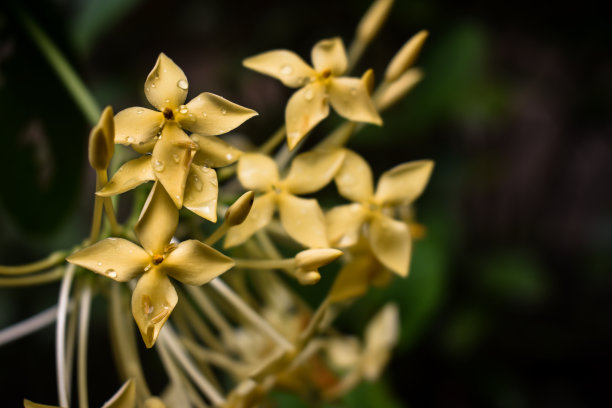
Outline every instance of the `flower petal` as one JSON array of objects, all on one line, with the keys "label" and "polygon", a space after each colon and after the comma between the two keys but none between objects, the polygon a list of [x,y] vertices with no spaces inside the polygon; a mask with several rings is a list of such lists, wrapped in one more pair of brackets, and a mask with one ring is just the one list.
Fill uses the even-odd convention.
[{"label": "flower petal", "polygon": [[329,297],[331,302],[339,302],[365,294],[368,290],[371,284],[373,277],[377,273],[377,268],[382,268],[368,250],[366,253],[355,256],[351,261],[344,265],[340,270],[329,292]]},{"label": "flower petal", "polygon": [[356,203],[334,207],[326,213],[327,234],[330,245],[342,248],[352,246],[358,241],[361,229],[366,217],[366,211],[362,204]]},{"label": "flower petal", "polygon": [[191,139],[174,123],[167,123],[164,127],[161,138],[157,143],[152,154],[152,167],[155,173],[156,178],[160,181],[174,202],[177,208],[182,207],[186,179],[189,171],[193,155],[190,146],[195,145]]},{"label": "flower petal", "polygon": [[346,149],[344,159],[342,166],[335,177],[335,182],[340,195],[354,202],[365,202],[371,199],[373,195],[373,179],[370,167],[363,157],[354,152]]},{"label": "flower petal", "polygon": [[377,214],[370,220],[368,235],[369,241],[373,252],[378,259],[382,264],[396,273],[404,277],[408,275],[411,250],[411,241],[408,227],[405,223],[394,220],[382,214]]},{"label": "flower petal", "polygon": [[144,183],[156,179],[151,164],[151,156],[147,155],[136,159],[130,160],[120,167],[110,180],[100,191],[96,192],[97,195],[105,197],[123,193]]},{"label": "flower petal", "polygon": [[185,284],[196,285],[202,285],[206,283],[225,272],[234,266],[234,261],[220,252],[201,242],[196,240],[188,240],[180,243],[176,249],[169,254],[160,266],[170,276]]},{"label": "flower petal", "polygon": [[142,274],[146,266],[150,263],[151,259],[149,255],[139,246],[127,240],[120,238],[107,238],[81,250],[74,253],[67,257],[67,261],[120,282],[126,282]]},{"label": "flower petal", "polygon": [[175,112],[176,118],[183,128],[193,132],[197,132],[206,135],[217,135],[224,134],[234,129],[250,118],[258,115],[257,112],[234,103],[224,98],[214,94],[205,92],[193,99],[186,105]]},{"label": "flower petal", "polygon": [[159,182],[155,182],[141,213],[138,221],[135,227],[135,232],[144,249],[151,255],[163,253],[165,248],[170,242],[178,224],[178,211],[168,194]]},{"label": "flower petal", "polygon": [[166,108],[173,109],[184,103],[188,89],[188,83],[185,75],[181,68],[177,66],[174,62],[163,53],[161,52],[154,67],[148,76],[145,82],[145,94],[149,102],[159,110],[162,111]]},{"label": "flower petal", "polygon": [[115,115],[115,143],[126,145],[143,145],[151,140],[158,135],[164,122],[164,118],[163,113],[149,109],[140,107],[133,107],[122,110]]},{"label": "flower petal", "polygon": [[353,78],[345,77],[337,78],[331,77],[329,83],[328,90],[330,103],[339,115],[353,121],[370,123],[378,125],[382,125],[382,120],[377,111],[371,99],[365,83],[359,78]]},{"label": "flower petal", "polygon": [[279,210],[281,222],[287,233],[298,242],[305,246],[312,248],[320,248],[329,247],[327,240],[326,233],[325,219],[322,211],[316,199],[306,199],[285,193],[279,194]]},{"label": "flower petal", "polygon": [[162,327],[172,312],[178,300],[177,292],[167,276],[158,267],[154,267],[139,279],[132,295],[132,313],[147,348],[151,348],[154,344]]},{"label": "flower petal", "polygon": [[258,230],[266,226],[270,221],[273,215],[276,205],[276,195],[273,191],[255,198],[250,212],[242,223],[229,229],[226,235],[224,246],[226,248],[232,247],[240,244],[244,242],[254,234]]},{"label": "flower petal", "polygon": [[293,159],[288,175],[283,181],[284,186],[293,194],[307,194],[315,192],[321,189],[330,182],[342,164],[344,156],[344,151],[340,149],[330,151],[312,151],[300,154]]},{"label": "flower petal", "polygon": [[296,146],[308,132],[329,114],[329,106],[327,93],[325,87],[325,85],[318,81],[309,84],[294,93],[288,101],[285,112],[285,119],[287,130],[287,140],[290,151]]},{"label": "flower petal", "polygon": [[216,173],[214,170],[207,167],[192,165],[186,184],[183,206],[187,208],[201,217],[212,222],[217,222],[217,210],[218,182]]},{"label": "flower petal", "polygon": [[238,163],[237,172],[238,178],[243,187],[248,190],[263,191],[268,191],[272,189],[274,184],[278,182],[279,178],[277,164],[269,157],[265,155],[257,153],[245,153],[240,159]]},{"label": "flower petal", "polygon": [[301,58],[296,54],[287,50],[273,50],[248,58],[243,61],[243,65],[248,68],[280,80],[285,85],[292,88],[296,88],[304,86],[309,80],[315,76],[315,71]]},{"label": "flower petal", "polygon": [[312,50],[312,59],[315,70],[319,73],[328,70],[330,70],[333,76],[343,75],[347,68],[348,63],[346,53],[343,42],[338,36],[334,38],[322,40],[316,43]]},{"label": "flower petal", "polygon": [[193,163],[202,166],[213,168],[223,167],[231,164],[237,161],[243,153],[242,151],[221,139],[215,136],[205,136],[194,133],[190,135],[191,138],[199,147],[193,159]]},{"label": "flower petal", "polygon": [[421,160],[406,163],[399,165],[384,173],[380,177],[375,195],[375,198],[378,202],[388,204],[397,204],[403,202],[411,203],[421,195],[429,180],[434,164],[432,160]]},{"label": "flower petal", "polygon": [[365,378],[371,381],[375,380],[379,378],[391,355],[391,350],[396,344],[399,337],[399,313],[396,304],[389,303],[379,312],[371,320],[366,328],[365,335],[365,347],[362,365],[363,373]]}]

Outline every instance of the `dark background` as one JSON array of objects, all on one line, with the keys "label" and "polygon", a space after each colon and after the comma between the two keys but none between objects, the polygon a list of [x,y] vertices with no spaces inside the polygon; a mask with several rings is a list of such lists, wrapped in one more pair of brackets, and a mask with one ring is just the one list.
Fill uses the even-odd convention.
[{"label": "dark background", "polygon": [[[373,290],[340,319],[342,329],[362,331],[363,321],[390,298],[401,304],[402,338],[382,381],[363,385],[337,405],[353,407],[585,407],[609,405],[612,287],[612,188],[610,99],[612,91],[609,17],[592,2],[574,3],[571,8],[553,2],[397,1],[386,26],[359,64],[356,74],[372,66],[379,79],[389,59],[411,35],[424,28],[431,32],[417,65],[425,71],[425,80],[402,102],[384,114],[384,128],[366,127],[349,145],[367,157],[377,175],[395,165],[412,159],[433,158],[437,163],[431,183],[417,205],[418,219],[428,227],[427,237],[416,244],[410,278],[394,281],[390,288]],[[238,130],[257,143],[262,141],[282,122],[284,105],[292,92],[274,80],[242,68],[241,59],[274,48],[290,48],[308,60],[311,47],[319,39],[340,35],[347,45],[369,1],[335,2],[232,1],[228,2],[109,0],[22,1],[20,7],[34,18],[66,54],[102,106],[112,104],[116,111],[132,105],[146,106],[142,86],[159,52],[165,52],[185,71],[190,83],[190,97],[203,90],[216,93],[261,113]],[[15,18],[15,9],[9,1],[0,8],[0,175],[0,264],[12,264],[34,260],[55,249],[68,248],[86,236],[92,203],[93,175],[86,165],[88,123]],[[52,327],[0,349],[1,406],[18,406],[23,397],[46,403],[56,402]],[[104,301],[97,298],[90,345],[92,406],[100,405],[119,386],[108,353],[94,353],[107,347]],[[56,302],[57,283],[40,288],[0,289],[0,327],[5,327]],[[281,406],[300,404],[286,395],[277,396]],[[335,114],[321,129],[331,129],[338,119]]]}]

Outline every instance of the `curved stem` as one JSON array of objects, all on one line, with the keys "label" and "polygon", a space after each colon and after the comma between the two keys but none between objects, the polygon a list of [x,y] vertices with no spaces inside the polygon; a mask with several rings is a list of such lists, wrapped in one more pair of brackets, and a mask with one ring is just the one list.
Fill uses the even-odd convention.
[{"label": "curved stem", "polygon": [[56,360],[57,382],[58,398],[61,406],[69,407],[65,373],[66,368],[65,349],[65,332],[70,290],[76,269],[75,265],[69,264],[66,269],[59,293],[56,332]]},{"label": "curved stem", "polygon": [[64,265],[57,267],[50,271],[40,274],[33,276],[25,276],[14,278],[0,278],[0,287],[6,287],[27,286],[36,285],[55,281],[60,279],[64,274]]},{"label": "curved stem", "polygon": [[295,262],[294,258],[282,259],[277,260],[275,259],[235,259],[234,257],[235,267],[239,268],[252,269],[282,269],[291,268],[295,267]]},{"label": "curved stem", "polygon": [[52,253],[44,259],[34,262],[27,264],[12,266],[4,266],[0,265],[0,274],[9,275],[19,275],[37,272],[50,268],[56,265],[61,262],[65,259],[67,253],[64,251],[58,251]]},{"label": "curved stem", "polygon": [[91,286],[87,281],[81,295],[79,310],[79,322],[78,345],[78,354],[77,358],[78,370],[78,391],[79,407],[84,408],[88,408],[87,366],[87,350],[88,330],[91,306],[92,291]]},{"label": "curved stem", "polygon": [[41,329],[53,323],[57,318],[57,304],[47,309],[18,323],[0,330],[0,347],[11,342],[17,340]]}]

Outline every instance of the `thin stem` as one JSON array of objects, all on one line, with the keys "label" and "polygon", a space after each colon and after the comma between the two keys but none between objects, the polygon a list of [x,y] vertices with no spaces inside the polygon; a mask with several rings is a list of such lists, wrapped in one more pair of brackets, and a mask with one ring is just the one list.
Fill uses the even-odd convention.
[{"label": "thin stem", "polygon": [[57,304],[47,309],[18,323],[0,330],[0,347],[11,342],[19,339],[37,331],[53,323],[57,318]]},{"label": "thin stem", "polygon": [[79,308],[79,322],[78,345],[78,354],[77,358],[78,372],[78,391],[79,407],[84,408],[88,408],[87,366],[87,350],[88,330],[90,315],[92,295],[91,286],[88,281],[82,291]]},{"label": "thin stem", "polygon": [[217,241],[223,237],[229,228],[229,225],[224,221],[219,228],[218,228],[206,239],[204,243],[210,246],[214,245]]},{"label": "thin stem", "polygon": [[191,328],[199,338],[204,343],[211,348],[218,351],[222,351],[223,347],[219,339],[214,334],[204,321],[189,302],[180,302],[181,306],[181,310],[183,310],[191,326]]},{"label": "thin stem", "polygon": [[281,259],[235,259],[234,257],[235,267],[239,268],[254,269],[282,269],[291,268],[295,267],[295,258]]},{"label": "thin stem", "polygon": [[70,291],[76,268],[74,264],[68,264],[60,289],[58,303],[58,310],[56,332],[56,361],[58,398],[61,406],[69,407],[69,402],[67,392],[65,373],[66,368],[65,365],[65,334],[66,320],[68,308]]},{"label": "thin stem", "polygon": [[286,126],[282,125],[260,148],[259,146],[258,152],[264,154],[269,154],[280,144],[285,140],[286,130]]},{"label": "thin stem", "polygon": [[[71,313],[68,318],[67,327],[65,359],[65,364],[66,368],[65,375],[65,379],[67,386],[67,395],[71,397],[72,381],[72,373],[74,366],[74,360],[76,345],[78,322],[78,313]],[[77,288],[73,297],[72,302],[75,304],[79,304],[81,299],[81,288]]]},{"label": "thin stem", "polygon": [[157,340],[155,349],[156,349],[171,382],[178,390],[177,395],[180,398],[185,398],[180,405],[189,406],[183,403],[188,402],[185,397],[185,392],[184,388],[185,384],[182,380],[182,377],[179,369],[176,363],[172,359],[168,349],[169,348],[164,341],[162,334],[168,328],[166,327],[160,334]]},{"label": "thin stem", "polygon": [[308,326],[300,336],[300,344],[302,347],[309,342],[309,340],[313,337],[317,330],[326,313],[331,302],[327,296],[321,304],[320,304],[315,313],[310,320]]},{"label": "thin stem", "polygon": [[[100,231],[103,210],[104,198],[99,196],[95,195],[94,208],[91,225],[91,229],[89,241],[89,245],[95,243],[98,239]],[[101,189],[102,185],[100,178],[100,172],[96,172],[96,190]]]},{"label": "thin stem", "polygon": [[55,281],[60,279],[64,275],[64,271],[65,267],[63,265],[58,267],[57,267],[50,271],[45,273],[32,276],[24,276],[16,278],[4,278],[0,277],[0,287],[7,287],[26,286],[37,285],[41,284]]},{"label": "thin stem", "polygon": [[186,347],[194,357],[207,363],[209,363],[225,370],[231,373],[235,376],[241,379],[245,377],[247,367],[241,363],[233,360],[225,354],[213,350],[207,349],[192,341],[188,340],[183,340]]},{"label": "thin stem", "polygon": [[[120,235],[121,229],[116,219],[115,213],[112,202],[111,197],[104,197],[102,200],[106,216],[110,224],[112,233],[114,235]],[[108,175],[106,170],[102,171],[96,171],[97,179],[96,186],[97,184],[97,190],[107,184],[108,180]]]},{"label": "thin stem", "polygon": [[188,285],[184,285],[186,289],[192,297],[195,302],[206,315],[214,326],[220,331],[224,340],[233,341],[233,330],[231,326],[203,292],[199,288]]},{"label": "thin stem", "polygon": [[45,270],[50,268],[56,265],[64,260],[67,253],[64,251],[58,251],[50,254],[50,255],[43,259],[32,263],[14,266],[4,266],[0,265],[0,274],[7,275],[19,275],[37,272]]}]

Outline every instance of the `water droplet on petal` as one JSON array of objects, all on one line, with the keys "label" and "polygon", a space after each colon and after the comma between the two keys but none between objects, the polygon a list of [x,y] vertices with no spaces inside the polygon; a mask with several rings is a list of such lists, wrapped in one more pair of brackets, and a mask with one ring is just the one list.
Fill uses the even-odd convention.
[{"label": "water droplet on petal", "polygon": [[183,90],[187,90],[188,88],[188,84],[186,80],[182,79],[178,81],[177,84],[178,87]]},{"label": "water droplet on petal", "polygon": [[352,96],[356,96],[357,94],[357,90],[356,88],[352,88],[350,89],[350,93]]},{"label": "water droplet on petal", "polygon": [[105,272],[105,274],[111,278],[116,278],[117,276],[117,272],[113,269],[107,269]]},{"label": "water droplet on petal", "polygon": [[104,264],[102,262],[98,262],[97,264],[98,266],[102,266]]},{"label": "water droplet on petal", "polygon": [[227,110],[224,108],[222,108],[221,111],[222,115],[226,115],[227,114]]},{"label": "water droplet on petal", "polygon": [[313,91],[311,89],[307,89],[304,94],[304,98],[308,101],[310,101],[312,100],[314,95],[313,96]]},{"label": "water droplet on petal", "polygon": [[187,107],[185,105],[181,105],[179,111],[182,114],[187,114],[189,111]]},{"label": "water droplet on petal", "polygon": [[288,65],[283,65],[285,66],[281,67],[280,72],[282,75],[290,75],[293,71],[292,67]]},{"label": "water droplet on petal", "polygon": [[202,191],[203,187],[203,186],[202,182],[198,176],[193,176],[192,180],[194,187],[197,191]]},{"label": "water droplet on petal", "polygon": [[206,112],[202,112],[202,117],[207,117],[207,113]]},{"label": "water droplet on petal", "polygon": [[137,109],[136,112],[139,116],[140,115],[144,113],[144,110],[142,109]]},{"label": "water droplet on petal", "polygon": [[166,104],[169,104],[170,102],[169,98],[166,98],[165,101]]},{"label": "water droplet on petal", "polygon": [[155,171],[160,172],[161,172],[165,169],[165,165],[163,161],[156,159],[155,159],[153,163],[153,167]]},{"label": "water droplet on petal", "polygon": [[179,155],[175,153],[172,156],[175,163],[179,163],[180,159]]},{"label": "water droplet on petal", "polygon": [[234,156],[230,153],[227,153],[226,155],[226,159],[228,160],[232,160]]},{"label": "water droplet on petal", "polygon": [[130,136],[128,136],[126,140],[127,140],[127,142],[131,144],[134,143],[134,138]]}]

